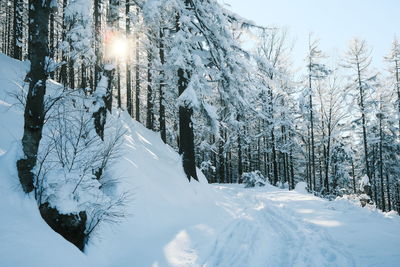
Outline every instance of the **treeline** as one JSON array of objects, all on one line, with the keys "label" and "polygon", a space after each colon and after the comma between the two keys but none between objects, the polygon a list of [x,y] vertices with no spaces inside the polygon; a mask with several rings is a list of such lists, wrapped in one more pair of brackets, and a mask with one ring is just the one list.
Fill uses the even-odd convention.
[{"label": "treeline", "polygon": [[[203,171],[210,183],[241,183],[243,174],[258,170],[273,184],[293,189],[298,181],[306,181],[311,192],[330,198],[345,195],[366,193],[377,206],[384,211],[395,210],[400,211],[399,133],[400,129],[400,85],[399,81],[400,45],[396,40],[387,55],[387,70],[372,71],[370,51],[365,41],[355,39],[337,65],[327,65],[328,60],[320,50],[316,39],[311,36],[303,76],[300,82],[290,66],[290,44],[285,32],[279,29],[260,27],[230,12],[213,0],[154,0],[150,1],[106,0],[48,1],[47,42],[49,63],[48,76],[70,89],[80,89],[89,95],[104,88],[104,107],[94,114],[96,131],[103,139],[105,119],[113,106],[127,111],[132,117],[152,130],[159,131],[162,139],[177,150],[182,156],[184,170],[189,180],[198,179],[195,166]],[[1,33],[0,47],[2,52],[17,59],[29,59],[32,50],[28,37],[33,29],[28,23],[28,0],[1,1],[0,7]],[[257,44],[252,51],[243,50],[241,43],[249,31],[258,38]]]}]

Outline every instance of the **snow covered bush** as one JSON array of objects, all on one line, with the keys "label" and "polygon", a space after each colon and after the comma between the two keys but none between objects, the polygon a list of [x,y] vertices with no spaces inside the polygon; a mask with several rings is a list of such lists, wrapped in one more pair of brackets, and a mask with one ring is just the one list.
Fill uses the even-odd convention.
[{"label": "snow covered bush", "polygon": [[373,203],[368,195],[364,194],[346,194],[348,195],[344,195],[341,197],[337,197],[336,200],[342,200],[340,199],[346,200],[353,204],[354,205],[363,207],[367,207],[373,209],[377,207],[373,204]]},{"label": "snow covered bush", "polygon": [[[77,221],[84,222],[83,233],[85,242],[101,222],[117,222],[124,217],[123,207],[129,194],[122,192],[117,192],[116,185],[117,177],[113,177],[110,171],[114,160],[118,158],[119,150],[124,132],[118,120],[111,115],[106,125],[104,141],[99,136],[95,131],[93,115],[93,96],[88,96],[81,90],[63,90],[56,86],[58,90],[58,97],[52,97],[51,91],[48,97],[53,99],[52,104],[48,110],[36,167],[35,195],[43,217],[53,229],[60,233],[60,229],[52,225],[51,221],[60,219],[53,214],[59,213],[60,218],[67,219],[66,223],[77,224]],[[65,228],[61,232],[68,232]],[[74,239],[77,234],[71,235]]]},{"label": "snow covered bush", "polygon": [[258,186],[258,187],[265,186],[267,183],[267,181],[260,171],[256,170],[257,171],[250,172],[246,172],[242,174],[242,180],[244,185],[245,183],[245,188],[255,187]]},{"label": "snow covered bush", "polygon": [[355,205],[363,207],[376,208],[376,207],[370,196],[371,192],[371,185],[369,179],[367,175],[365,175],[360,179],[359,190],[357,194],[343,194],[342,196],[335,198],[338,199],[343,199],[347,200]]}]

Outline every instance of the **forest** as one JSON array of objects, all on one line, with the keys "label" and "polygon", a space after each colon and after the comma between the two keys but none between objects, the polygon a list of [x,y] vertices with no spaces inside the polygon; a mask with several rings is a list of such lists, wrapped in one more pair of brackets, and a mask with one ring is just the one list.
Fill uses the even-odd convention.
[{"label": "forest", "polygon": [[[374,208],[384,213],[400,212],[400,42],[395,37],[385,59],[385,66],[378,70],[371,65],[371,50],[367,40],[354,38],[339,59],[333,60],[321,49],[318,35],[310,33],[303,67],[300,71],[293,67],[292,42],[287,29],[257,24],[233,12],[216,0],[0,0],[0,52],[6,56],[22,62],[26,72],[18,75],[11,93],[4,82],[0,82],[0,90],[8,93],[23,114],[23,127],[17,147],[19,151],[12,165],[23,192],[33,197],[42,217],[52,229],[83,251],[102,223],[117,223],[126,219],[125,206],[136,198],[128,189],[119,187],[122,178],[114,175],[115,164],[127,157],[123,148],[130,140],[126,137],[132,129],[124,126],[128,119],[139,123],[159,136],[163,142],[180,155],[179,160],[189,186],[196,186],[204,175],[208,183],[217,185],[240,184],[249,187],[270,185],[286,191],[293,191],[297,184],[305,183],[306,193],[329,201],[346,198],[366,208]],[[0,61],[0,68],[8,69],[8,65]],[[177,266],[201,266],[186,264]]]}]

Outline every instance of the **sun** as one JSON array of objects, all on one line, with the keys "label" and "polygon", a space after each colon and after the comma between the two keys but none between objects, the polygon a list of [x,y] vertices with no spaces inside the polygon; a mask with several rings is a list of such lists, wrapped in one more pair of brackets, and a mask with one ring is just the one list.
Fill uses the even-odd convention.
[{"label": "sun", "polygon": [[121,34],[111,31],[110,31],[106,33],[104,42],[105,44],[105,50],[106,54],[105,55],[107,59],[114,60],[123,61],[127,59],[129,50],[129,43],[126,37]]},{"label": "sun", "polygon": [[124,59],[127,57],[128,47],[128,41],[124,38],[121,37],[117,37],[113,39],[111,43],[111,52],[112,56],[117,58],[120,59]]}]

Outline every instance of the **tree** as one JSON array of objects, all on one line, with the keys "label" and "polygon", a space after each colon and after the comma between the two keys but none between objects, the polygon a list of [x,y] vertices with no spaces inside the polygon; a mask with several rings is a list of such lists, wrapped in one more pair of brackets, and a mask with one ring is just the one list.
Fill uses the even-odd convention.
[{"label": "tree", "polygon": [[[293,88],[288,81],[290,74],[289,63],[289,54],[291,49],[288,42],[286,31],[279,29],[270,29],[261,31],[259,45],[255,54],[264,62],[259,61],[258,64],[259,77],[257,77],[261,86],[254,97],[254,101],[259,102],[260,107],[257,115],[261,121],[261,134],[259,134],[259,155],[263,150],[264,158],[264,167],[266,175],[271,179],[271,184],[277,184],[278,181],[290,181],[289,186],[294,188],[293,182],[293,173],[289,174],[290,170],[290,155],[293,151],[293,140],[289,140],[289,136],[294,134],[293,129],[294,121],[289,113],[292,111],[290,107],[292,100],[290,95]],[[261,142],[262,137],[264,149],[260,148]],[[261,156],[257,156],[259,162]],[[271,160],[271,167],[267,167],[270,163]]]},{"label": "tree", "polygon": [[[66,3],[64,0],[65,5],[63,15],[63,24],[65,28],[63,32],[62,54],[63,60],[61,68],[62,75],[61,79],[65,87],[68,85],[68,88],[73,89],[77,86],[75,82],[78,71],[74,70],[80,65],[82,66],[82,88],[85,90],[87,86],[85,68],[93,66],[96,56],[92,44],[93,44],[92,17],[90,11],[93,7],[91,1],[77,0]],[[67,76],[67,66],[68,68],[68,74]],[[68,76],[68,84],[67,82],[67,77]]]},{"label": "tree", "polygon": [[[131,117],[133,116],[133,111],[132,92],[132,85],[131,70],[130,65],[131,63],[129,59],[130,59],[130,49],[129,49],[126,62],[126,98],[127,96],[126,108]],[[131,5],[129,0],[126,0],[125,9],[125,15],[126,19],[125,24],[125,33],[126,39],[130,38],[131,30],[130,5]]]},{"label": "tree", "polygon": [[[103,0],[94,0],[94,22],[96,39],[95,46],[96,63],[95,64],[95,89],[97,98],[96,102],[99,103],[98,110],[93,113],[94,123],[96,131],[100,138],[104,139],[104,129],[106,122],[107,112],[111,112],[112,106],[112,87],[115,68],[114,64],[111,62],[104,62],[105,58],[102,52],[103,40],[101,19],[103,10]],[[118,16],[111,16],[109,19],[109,24],[114,24],[118,20]],[[113,4],[119,3],[119,1],[112,1]],[[114,11],[110,14],[115,15]]]},{"label": "tree", "polygon": [[[141,90],[140,69],[140,39],[139,35],[140,33],[137,27],[134,37],[135,35],[135,118],[139,123],[140,121],[140,108],[141,104],[140,97]],[[137,18],[139,15],[139,7],[136,7],[136,12]]]},{"label": "tree", "polygon": [[[318,115],[318,119],[320,123],[318,129],[320,133],[320,139],[318,143],[322,144],[322,157],[324,168],[324,178],[321,182],[321,188],[323,184],[323,190],[324,194],[330,194],[330,183],[329,179],[332,160],[335,158],[335,163],[338,164],[338,163],[342,164],[348,162],[349,152],[352,149],[347,149],[345,138],[347,130],[343,127],[345,118],[348,118],[346,107],[346,95],[340,77],[334,73],[316,85],[316,110],[319,111]],[[338,173],[339,168],[336,165],[334,173]],[[340,165],[340,169],[344,170],[345,166]],[[320,172],[322,178],[322,169]],[[336,155],[336,153],[340,153],[340,155]],[[342,174],[345,172],[341,170]]]},{"label": "tree", "polygon": [[[191,105],[191,99],[186,99],[188,100],[183,102],[179,107],[179,152],[182,156],[183,166],[184,170],[189,181],[192,178],[198,181],[195,162],[194,141],[193,124],[192,122],[193,108]],[[183,68],[178,68],[177,75],[178,73],[178,90],[180,98],[184,93],[190,97],[188,92],[193,89],[188,88],[189,81],[191,78],[191,73]],[[181,30],[182,14],[178,13],[177,17],[176,28],[177,35],[186,33]],[[190,5],[190,1],[185,0],[184,7],[185,9],[189,9]]]},{"label": "tree", "polygon": [[164,30],[160,25],[159,36],[159,54],[160,62],[161,66],[162,66],[159,74],[160,78],[159,87],[159,123],[161,139],[162,139],[165,144],[166,142],[166,120],[165,116],[164,91],[164,83],[165,79],[164,74],[163,67],[165,63],[164,39]]},{"label": "tree", "polygon": [[13,56],[15,59],[22,60],[22,55],[23,33],[23,11],[24,1],[22,0],[15,0],[14,3],[14,8],[13,13],[14,11],[13,30],[14,34],[13,35]]},{"label": "tree", "polygon": [[29,16],[31,19],[29,25],[30,29],[30,53],[29,57],[31,61],[31,66],[27,77],[29,80],[29,89],[26,101],[24,116],[24,131],[22,141],[22,149],[25,156],[17,161],[18,175],[23,189],[26,194],[34,190],[34,175],[32,171],[36,164],[37,156],[38,151],[43,129],[45,113],[44,98],[46,91],[46,83],[48,76],[48,70],[47,70],[49,51],[48,50],[48,22],[51,9],[51,0],[44,1],[29,1]]},{"label": "tree", "polygon": [[352,70],[354,74],[353,82],[352,86],[358,89],[358,96],[357,101],[360,111],[361,118],[362,136],[364,152],[364,160],[365,172],[368,177],[371,178],[371,170],[369,160],[368,135],[367,129],[368,127],[366,104],[367,91],[370,87],[368,82],[375,77],[368,77],[367,74],[368,68],[371,62],[370,53],[371,53],[364,40],[360,40],[356,38],[352,40],[346,54],[346,58],[347,62],[344,66]]},{"label": "tree", "polygon": [[309,165],[310,167],[310,180],[312,181],[310,189],[316,191],[316,177],[315,154],[315,139],[314,132],[315,134],[314,121],[313,93],[313,81],[318,80],[316,81],[326,78],[326,76],[330,74],[330,70],[327,69],[325,65],[321,64],[319,61],[324,57],[322,53],[318,48],[319,40],[313,40],[311,34],[309,36],[309,43],[307,59],[308,79],[308,93],[309,101],[308,105],[309,113],[310,132],[309,141],[310,161]]},{"label": "tree", "polygon": [[[391,66],[389,71],[393,77],[393,83],[396,95],[397,95],[397,102],[398,116],[397,114],[398,120],[398,128],[400,132],[400,45],[396,37],[393,41],[391,50],[388,56],[385,57],[386,61],[394,65]],[[400,133],[399,136],[400,138]]]},{"label": "tree", "polygon": [[[153,66],[154,62],[153,57],[153,52],[151,47],[150,46],[147,50],[147,59],[148,63],[147,68],[147,100],[146,121],[146,127],[149,129],[153,130],[155,118],[154,117],[154,102],[153,81]],[[148,35],[149,37],[147,38],[153,38],[153,33],[151,30]],[[150,42],[154,41],[150,39]]]}]

